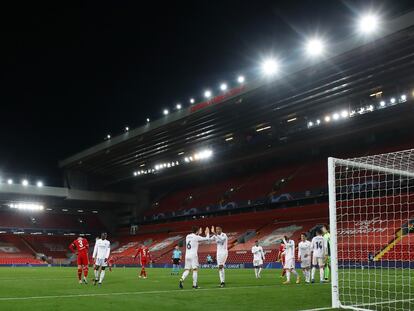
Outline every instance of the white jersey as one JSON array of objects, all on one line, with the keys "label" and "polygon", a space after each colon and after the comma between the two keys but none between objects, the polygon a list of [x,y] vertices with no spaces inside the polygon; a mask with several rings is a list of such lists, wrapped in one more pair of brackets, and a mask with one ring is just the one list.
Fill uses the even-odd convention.
[{"label": "white jersey", "polygon": [[322,258],[326,256],[327,252],[327,241],[321,236],[315,236],[312,240],[311,244],[311,248],[313,252],[313,257]]},{"label": "white jersey", "polygon": [[310,260],[311,250],[312,252],[311,243],[311,242],[307,240],[299,242],[298,247],[298,256],[301,260],[302,261],[306,259]]},{"label": "white jersey", "polygon": [[194,257],[198,256],[198,252],[199,242],[203,241],[207,241],[210,240],[209,236],[205,237],[202,237],[193,233],[186,235],[186,252],[185,257],[187,258]]},{"label": "white jersey", "polygon": [[287,240],[289,241],[284,240],[285,248],[285,261],[294,260],[295,258],[295,241],[293,240]]},{"label": "white jersey", "polygon": [[262,247],[254,245],[252,248],[253,258],[254,261],[264,260],[265,259],[265,255]]},{"label": "white jersey", "polygon": [[229,252],[228,251],[228,238],[226,234],[224,233],[219,234],[221,235],[216,235],[211,238],[217,243],[217,254],[221,254]]},{"label": "white jersey", "polygon": [[95,244],[94,248],[93,255],[92,257],[98,259],[107,259],[109,258],[110,250],[110,242],[107,240],[98,239]]}]

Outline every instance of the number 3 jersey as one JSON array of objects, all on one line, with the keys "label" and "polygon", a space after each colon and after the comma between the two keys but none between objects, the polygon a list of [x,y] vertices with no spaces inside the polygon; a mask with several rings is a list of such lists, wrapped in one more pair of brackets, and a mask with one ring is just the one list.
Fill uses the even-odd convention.
[{"label": "number 3 jersey", "polygon": [[186,235],[186,252],[185,257],[187,258],[196,257],[198,256],[198,252],[199,242],[203,241],[207,241],[210,240],[209,236],[205,237],[202,237],[193,233]]},{"label": "number 3 jersey", "polygon": [[327,243],[325,239],[321,236],[315,236],[312,240],[311,244],[311,248],[313,253],[313,257],[324,258],[327,253]]}]

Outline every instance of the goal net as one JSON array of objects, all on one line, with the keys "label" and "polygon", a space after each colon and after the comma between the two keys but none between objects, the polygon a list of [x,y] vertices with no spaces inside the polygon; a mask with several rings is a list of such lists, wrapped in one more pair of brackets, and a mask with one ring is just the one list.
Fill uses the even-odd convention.
[{"label": "goal net", "polygon": [[359,310],[414,310],[414,149],[403,151],[349,159],[328,158],[329,201],[331,240],[330,244],[332,279],[332,307]]}]

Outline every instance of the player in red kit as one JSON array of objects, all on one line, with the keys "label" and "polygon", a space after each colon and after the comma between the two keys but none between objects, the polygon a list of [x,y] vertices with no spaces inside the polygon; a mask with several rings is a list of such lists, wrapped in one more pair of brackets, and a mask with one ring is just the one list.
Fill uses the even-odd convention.
[{"label": "player in red kit", "polygon": [[134,260],[139,254],[140,258],[141,270],[139,277],[139,278],[143,278],[146,279],[147,277],[146,271],[145,269],[146,265],[150,263],[151,259],[151,256],[148,247],[147,247],[144,245],[142,245],[138,250],[135,256],[134,255]]},{"label": "player in red kit", "polygon": [[284,277],[286,273],[285,269],[283,268],[285,264],[285,253],[286,247],[285,249],[285,244],[282,242],[279,247],[278,256],[278,261],[281,262],[282,266],[282,272],[281,277]]},{"label": "player in red kit", "polygon": [[89,245],[88,241],[84,238],[80,236],[77,239],[72,242],[69,246],[70,250],[74,253],[77,253],[77,257],[78,273],[79,284],[82,284],[82,270],[84,275],[83,279],[83,283],[87,284],[88,269],[89,261],[88,255],[89,249]]}]

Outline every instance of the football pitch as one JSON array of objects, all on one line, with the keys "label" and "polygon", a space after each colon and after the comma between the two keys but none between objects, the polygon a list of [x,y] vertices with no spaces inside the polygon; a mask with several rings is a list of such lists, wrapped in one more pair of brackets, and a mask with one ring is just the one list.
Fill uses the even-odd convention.
[{"label": "football pitch", "polygon": [[[331,304],[330,284],[298,284],[281,285],[280,270],[271,269],[263,270],[261,279],[255,279],[253,270],[245,269],[226,269],[226,289],[218,288],[218,270],[208,269],[199,270],[198,282],[201,289],[195,290],[191,288],[191,273],[185,282],[183,291],[178,288],[178,276],[170,276],[170,269],[148,269],[148,279],[138,279],[138,268],[116,268],[111,272],[107,271],[102,287],[92,286],[91,282],[87,285],[79,285],[76,274],[76,268],[42,267],[7,268],[3,266],[0,270],[0,310],[15,311],[19,310],[30,311],[38,310],[47,311],[86,310],[90,311],[123,310],[161,310],[165,311],[174,310],[178,311],[187,310],[218,310],[222,311],[229,310],[305,310],[319,308],[328,308]],[[88,276],[91,280],[92,274]]]}]

